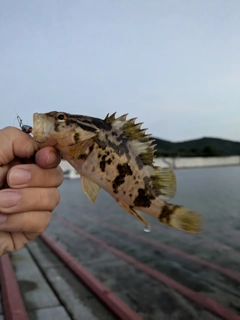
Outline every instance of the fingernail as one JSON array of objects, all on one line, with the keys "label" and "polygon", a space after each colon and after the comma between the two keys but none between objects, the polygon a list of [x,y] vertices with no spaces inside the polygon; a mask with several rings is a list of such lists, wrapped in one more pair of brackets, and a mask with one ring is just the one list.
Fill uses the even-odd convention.
[{"label": "fingernail", "polygon": [[3,208],[9,208],[15,206],[19,203],[20,199],[20,197],[19,193],[15,191],[6,190],[1,190],[0,195],[0,207]]},{"label": "fingernail", "polygon": [[13,169],[10,173],[9,177],[9,181],[11,185],[21,185],[25,184],[30,181],[31,177],[31,173],[29,171],[22,169]]},{"label": "fingernail", "polygon": [[7,219],[7,215],[0,213],[0,225],[5,223]]},{"label": "fingernail", "polygon": [[52,152],[49,152],[49,154],[47,160],[47,164],[48,166],[52,166],[56,161],[56,154]]}]

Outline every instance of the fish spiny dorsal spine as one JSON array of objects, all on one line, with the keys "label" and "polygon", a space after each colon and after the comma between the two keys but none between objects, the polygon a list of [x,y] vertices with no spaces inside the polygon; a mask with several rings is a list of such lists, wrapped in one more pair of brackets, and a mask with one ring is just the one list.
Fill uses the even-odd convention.
[{"label": "fish spiny dorsal spine", "polygon": [[142,123],[135,123],[137,118],[132,118],[128,120],[126,119],[127,113],[117,118],[116,117],[116,112],[111,115],[107,115],[104,121],[111,123],[112,127],[116,127],[117,129],[121,130],[124,136],[129,139],[129,142],[136,151],[137,155],[141,160],[144,165],[152,165],[154,157],[155,149],[154,139],[150,139],[151,134],[146,134],[147,128],[141,129]]},{"label": "fish spiny dorsal spine", "polygon": [[112,123],[117,119],[115,118],[116,112],[113,113],[113,114],[109,116],[109,113],[107,114],[104,120],[105,121],[111,123]]}]

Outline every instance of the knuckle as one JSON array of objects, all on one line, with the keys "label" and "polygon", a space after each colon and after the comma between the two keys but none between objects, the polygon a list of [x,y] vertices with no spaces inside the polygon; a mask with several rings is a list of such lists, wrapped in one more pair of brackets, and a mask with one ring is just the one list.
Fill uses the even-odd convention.
[{"label": "knuckle", "polygon": [[63,181],[63,172],[60,166],[57,167],[52,169],[46,170],[47,172],[48,170],[48,177],[49,181],[51,184],[51,186],[56,187],[60,186]]},{"label": "knuckle", "polygon": [[46,212],[41,212],[41,223],[40,223],[36,226],[36,230],[33,231],[36,232],[40,233],[40,234],[44,232],[50,222],[51,216],[51,215],[50,211],[44,211]]},{"label": "knuckle", "polygon": [[64,177],[63,171],[61,167],[59,166],[55,169],[57,169],[58,179],[58,185],[57,186],[61,185],[63,181]]},{"label": "knuckle", "polygon": [[1,129],[1,132],[7,135],[13,136],[11,135],[19,134],[19,130],[21,133],[21,130],[15,127],[11,126],[7,126],[3,129]]},{"label": "knuckle", "polygon": [[38,170],[38,174],[35,178],[40,177],[40,179],[35,179],[39,185],[39,186],[41,185],[45,187],[57,187],[61,185],[63,181],[63,173],[62,169],[58,166],[59,167],[48,169],[43,169],[38,167],[37,170]]},{"label": "knuckle", "polygon": [[58,204],[60,200],[60,194],[57,188],[44,188],[46,189],[42,189],[42,191],[40,194],[40,198],[39,200],[40,202],[43,206],[42,210],[53,211],[54,209]]},{"label": "knuckle", "polygon": [[54,202],[52,210],[52,212],[59,203],[60,201],[60,193],[58,189],[56,188],[54,188],[54,200],[53,198]]},{"label": "knuckle", "polygon": [[2,234],[1,236],[2,240],[1,238],[0,247],[0,254],[1,256],[13,250],[13,249],[12,245],[11,247],[12,239],[9,239],[9,238],[5,233],[4,237]]},{"label": "knuckle", "polygon": [[35,211],[31,212],[28,212],[27,216],[26,214],[26,219],[23,232],[41,233],[44,232],[50,221],[50,215],[51,217],[50,211],[41,211],[33,212]]}]

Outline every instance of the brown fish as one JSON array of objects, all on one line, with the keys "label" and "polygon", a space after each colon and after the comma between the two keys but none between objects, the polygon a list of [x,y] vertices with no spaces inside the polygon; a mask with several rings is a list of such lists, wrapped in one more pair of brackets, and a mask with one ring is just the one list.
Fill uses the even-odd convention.
[{"label": "brown fish", "polygon": [[174,173],[170,170],[154,166],[153,162],[154,156],[154,149],[153,140],[145,133],[146,129],[141,129],[141,123],[135,123],[136,118],[127,120],[125,115],[116,118],[114,113],[103,120],[96,118],[80,115],[73,115],[63,112],[52,112],[44,114],[35,113],[33,117],[33,133],[35,141],[41,146],[53,146],[61,152],[63,157],[74,167],[81,176],[83,191],[94,203],[101,187],[112,196],[122,208],[140,220],[148,228],[147,222],[141,215],[140,211],[147,213],[167,225],[182,230],[190,232],[199,232],[201,223],[200,215],[182,206],[165,203],[174,196],[176,191],[176,181]]}]

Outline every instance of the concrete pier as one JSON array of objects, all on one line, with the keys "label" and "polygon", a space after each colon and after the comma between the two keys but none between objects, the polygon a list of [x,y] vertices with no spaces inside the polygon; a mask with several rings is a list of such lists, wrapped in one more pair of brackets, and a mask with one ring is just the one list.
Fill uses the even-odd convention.
[{"label": "concrete pier", "polygon": [[215,167],[224,166],[235,166],[240,165],[240,156],[231,156],[227,157],[195,157],[191,158],[189,157],[167,158],[163,157],[154,159],[155,165],[166,168],[178,169],[191,168]]}]

